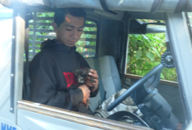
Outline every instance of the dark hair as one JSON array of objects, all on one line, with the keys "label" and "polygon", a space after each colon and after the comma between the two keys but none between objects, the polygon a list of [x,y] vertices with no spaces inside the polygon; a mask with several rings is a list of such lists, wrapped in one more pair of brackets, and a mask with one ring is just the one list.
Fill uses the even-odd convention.
[{"label": "dark hair", "polygon": [[58,25],[56,26],[60,26],[60,24],[62,24],[65,20],[65,15],[68,14],[72,15],[76,17],[83,17],[85,20],[86,14],[86,13],[83,9],[79,8],[65,8],[63,9],[56,9],[55,11],[54,18],[54,22]]}]

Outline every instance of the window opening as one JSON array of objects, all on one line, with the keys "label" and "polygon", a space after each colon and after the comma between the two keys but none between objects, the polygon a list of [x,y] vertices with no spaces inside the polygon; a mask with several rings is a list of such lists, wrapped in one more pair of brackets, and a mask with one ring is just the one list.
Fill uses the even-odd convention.
[{"label": "window opening", "polygon": [[[126,73],[140,76],[144,76],[146,74],[161,62],[161,58],[162,54],[166,51],[166,37],[165,33],[152,33],[148,34],[133,34],[129,35],[129,46],[128,51],[127,62]],[[163,68],[161,75],[161,79],[166,80],[173,81],[177,81],[177,74],[175,68],[169,69],[171,68]],[[156,23],[156,21],[152,20],[143,20],[141,21],[152,23]],[[158,25],[149,25],[153,27],[158,27]]]},{"label": "window opening", "polygon": [[[56,38],[56,35],[53,29],[52,25],[54,13],[52,12],[33,12],[33,19],[29,21],[29,61],[31,61],[34,56],[39,52],[40,52],[40,47],[42,42],[48,39],[52,39]],[[77,49],[76,50],[84,57],[95,57],[96,52],[96,48],[97,30],[97,25],[96,23],[92,21],[86,20],[85,23],[84,31],[80,39],[76,44]]]}]

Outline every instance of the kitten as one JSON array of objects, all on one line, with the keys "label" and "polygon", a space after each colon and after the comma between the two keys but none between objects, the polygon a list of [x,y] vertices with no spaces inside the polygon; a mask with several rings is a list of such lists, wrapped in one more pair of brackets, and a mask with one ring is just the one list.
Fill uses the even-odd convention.
[{"label": "kitten", "polygon": [[[88,73],[90,72],[90,69],[87,67],[80,69],[76,69],[74,72],[74,74],[78,80],[78,83],[83,83],[81,84],[85,83],[85,81],[87,77],[88,75],[89,77]],[[94,82],[93,76],[92,78],[90,75],[91,81],[92,82]]]}]

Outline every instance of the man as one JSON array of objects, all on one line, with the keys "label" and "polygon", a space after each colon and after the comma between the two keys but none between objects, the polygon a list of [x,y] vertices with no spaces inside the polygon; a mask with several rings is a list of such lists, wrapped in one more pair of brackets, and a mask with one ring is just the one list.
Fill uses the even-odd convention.
[{"label": "man", "polygon": [[[89,97],[95,97],[98,91],[98,76],[96,71],[92,69],[84,84],[80,85],[74,75],[73,71],[82,68],[89,67],[88,63],[85,60],[79,53],[74,50],[76,50],[75,43],[79,40],[81,35],[82,35],[84,26],[86,13],[82,9],[72,8],[65,9],[57,9],[55,12],[53,27],[55,32],[56,32],[57,38],[53,40],[48,40],[42,43],[41,52],[37,54],[31,62],[29,70],[31,82],[30,89],[31,87],[31,92],[30,101],[37,102],[48,105],[62,108],[76,111],[89,114],[92,114],[87,104],[89,100]],[[95,81],[91,83],[90,76],[92,76]]]}]

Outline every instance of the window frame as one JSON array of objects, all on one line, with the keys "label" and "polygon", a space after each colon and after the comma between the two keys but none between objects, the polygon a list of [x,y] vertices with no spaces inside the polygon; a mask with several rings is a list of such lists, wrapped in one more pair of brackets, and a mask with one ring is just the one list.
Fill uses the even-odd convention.
[{"label": "window frame", "polygon": [[[138,80],[142,78],[143,76],[138,75],[134,74],[126,73],[127,62],[126,62],[125,61],[125,66],[124,77],[127,78],[134,79]],[[178,87],[178,82],[174,81],[160,79],[160,83],[163,84],[169,85],[173,86]],[[126,61],[127,61],[128,53],[129,43],[129,35],[130,35],[132,34],[128,34],[127,44],[127,48],[126,49],[127,52],[126,55],[127,53],[126,57]],[[129,26],[131,26],[130,24]]]},{"label": "window frame", "polygon": [[[166,25],[169,38],[170,42],[170,48],[171,48],[174,59],[176,59],[178,60],[175,60],[176,70],[178,74],[178,81],[179,89],[186,118],[187,118],[188,124],[192,118],[192,103],[191,105],[192,100],[192,96],[191,94],[192,90],[190,85],[192,84],[192,81],[190,77],[192,76],[191,70],[191,66],[188,64],[192,64],[192,58],[191,60],[192,54],[191,48],[192,46],[192,41],[189,30],[189,27],[187,23],[187,17],[186,12],[181,12],[183,13],[168,13],[164,16],[166,16]],[[184,45],[181,43],[185,43]],[[180,31],[175,31],[178,30]]]},{"label": "window frame", "polygon": [[[172,86],[178,87],[178,82],[166,80],[160,79],[160,83],[163,84],[169,85]],[[132,74],[125,74],[124,76],[127,78],[134,79],[138,80],[142,78],[143,76],[136,75]]]}]

